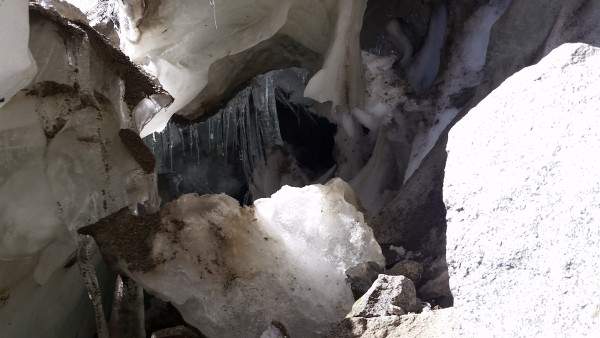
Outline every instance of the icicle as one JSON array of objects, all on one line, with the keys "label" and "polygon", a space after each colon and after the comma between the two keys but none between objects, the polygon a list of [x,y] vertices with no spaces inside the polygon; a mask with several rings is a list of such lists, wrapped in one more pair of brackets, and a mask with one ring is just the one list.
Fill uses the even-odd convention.
[{"label": "icicle", "polygon": [[195,141],[197,145],[196,149],[197,153],[197,165],[200,165],[200,141],[199,130],[200,126],[198,123],[194,128],[194,132],[196,141]]},{"label": "icicle", "polygon": [[99,285],[91,257],[93,239],[87,235],[80,235],[78,243],[77,255],[80,272],[84,280],[89,297],[93,305],[95,315],[97,331],[97,336],[100,338],[107,338],[109,337],[107,324],[102,305],[102,299]]},{"label": "icicle", "polygon": [[144,298],[143,289],[139,286],[129,277],[118,275],[116,283],[110,325],[111,333],[111,337],[121,337],[142,338],[146,337],[144,322]]},{"label": "icicle", "polygon": [[215,136],[215,140],[217,155],[222,157],[223,153],[223,148],[222,150],[223,144],[223,127],[222,114],[217,120],[217,126]]},{"label": "icicle", "polygon": [[208,121],[208,135],[209,133],[208,147],[209,151],[213,152],[213,141],[214,137],[213,126],[213,120],[211,117]]},{"label": "icicle", "polygon": [[161,165],[163,169],[166,167],[166,155],[168,152],[167,132],[168,126],[167,126],[164,131],[160,133],[161,137],[161,146],[162,152],[160,157],[161,159]]},{"label": "icicle", "polygon": [[180,139],[181,139],[182,151],[183,158],[185,158],[185,139],[183,131],[183,128],[178,126],[177,128]]},{"label": "icicle", "polygon": [[216,4],[215,0],[210,0],[210,3],[212,10],[213,17],[215,29],[218,30],[217,24],[216,13]]},{"label": "icicle", "polygon": [[187,134],[189,139],[190,155],[190,162],[193,161],[193,148],[194,142],[192,130],[192,126],[191,124],[187,126]]},{"label": "icicle", "polygon": [[[227,166],[233,155],[241,162],[243,172],[248,182],[252,182],[252,172],[264,165],[270,148],[275,145],[283,145],[277,112],[278,100],[296,115],[296,119],[301,120],[300,114],[306,114],[312,118],[304,106],[312,102],[302,96],[309,72],[303,69],[294,68],[274,71],[255,77],[248,86],[236,95],[216,114],[205,121],[189,125],[185,130],[170,123],[160,135],[152,135],[155,144],[158,137],[161,145],[152,148],[159,164],[159,172],[179,170],[180,159],[176,158],[179,148],[175,149],[176,155],[172,147],[179,146],[175,143],[181,138],[184,156],[191,156],[191,160],[183,158],[185,166],[191,164],[195,153],[197,166],[207,159],[218,167]],[[180,128],[175,130],[170,128]]]},{"label": "icicle", "polygon": [[165,129],[167,133],[167,139],[169,151],[170,167],[170,171],[173,172],[173,142],[171,130],[171,126],[169,124]]}]

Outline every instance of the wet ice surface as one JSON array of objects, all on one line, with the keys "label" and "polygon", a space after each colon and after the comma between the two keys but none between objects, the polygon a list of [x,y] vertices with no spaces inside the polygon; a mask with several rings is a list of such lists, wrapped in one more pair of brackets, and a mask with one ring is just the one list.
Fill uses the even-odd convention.
[{"label": "wet ice surface", "polygon": [[[270,198],[256,200],[253,207],[240,207],[236,200],[224,194],[199,196],[195,194],[186,194],[162,208],[159,227],[145,227],[146,231],[155,231],[147,238],[152,244],[151,253],[141,264],[129,255],[117,264],[149,292],[173,304],[187,321],[209,336],[246,337],[259,336],[274,319],[284,324],[292,336],[305,337],[316,336],[332,323],[344,317],[355,301],[345,273],[351,268],[371,261],[382,267],[385,260],[369,226],[365,223],[363,214],[355,208],[357,200],[348,184],[335,178],[326,185],[313,185],[302,188],[284,187]],[[138,244],[125,242],[120,238],[111,238],[112,224],[88,226],[104,252],[123,252]]]}]

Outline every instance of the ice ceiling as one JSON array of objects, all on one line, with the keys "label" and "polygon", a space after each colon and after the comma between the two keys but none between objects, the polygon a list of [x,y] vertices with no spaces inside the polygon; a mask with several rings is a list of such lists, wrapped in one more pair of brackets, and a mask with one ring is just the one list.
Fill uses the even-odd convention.
[{"label": "ice ceiling", "polygon": [[[31,4],[18,0],[0,2],[0,45],[7,46],[0,55],[0,203],[0,330],[11,336],[33,336],[43,327],[28,325],[29,319],[55,311],[43,328],[51,336],[61,337],[98,331],[100,337],[114,331],[141,337],[145,327],[114,319],[107,328],[102,309],[107,307],[113,290],[97,250],[89,237],[77,234],[77,229],[114,217],[153,217],[148,231],[142,231],[131,242],[150,242],[145,254],[159,255],[158,247],[175,252],[163,262],[162,275],[171,276],[183,273],[181,279],[164,279],[159,272],[132,269],[129,253],[117,255],[112,264],[123,276],[117,289],[132,293],[133,303],[123,305],[116,291],[113,310],[128,306],[144,312],[139,289],[128,278],[174,304],[189,322],[219,336],[232,317],[212,315],[209,306],[188,294],[207,292],[212,303],[230,303],[240,315],[254,314],[239,325],[259,324],[251,334],[260,334],[277,313],[286,313],[290,308],[263,311],[233,306],[245,301],[244,292],[270,282],[239,267],[256,262],[231,251],[225,267],[199,264],[204,270],[223,270],[217,285],[239,281],[232,296],[229,286],[218,292],[213,284],[191,283],[175,294],[164,287],[191,280],[184,272],[199,268],[186,258],[179,259],[182,248],[215,247],[209,252],[198,252],[198,256],[220,255],[218,240],[236,239],[247,224],[256,224],[243,247],[261,259],[279,288],[284,291],[286,278],[300,279],[298,290],[311,290],[320,284],[344,283],[344,289],[324,288],[315,294],[281,291],[281,297],[306,312],[290,312],[287,325],[306,336],[317,333],[352,306],[351,291],[345,280],[351,270],[362,270],[371,262],[383,265],[381,252],[366,222],[379,212],[413,173],[479,83],[491,27],[509,1],[494,1],[457,14],[442,1],[291,0],[71,1],[40,0]],[[312,277],[288,275],[275,259],[280,253],[295,270]],[[216,195],[200,202],[186,193],[212,194],[225,193],[250,206],[241,208],[230,196]],[[73,317],[95,318],[84,294],[92,295],[96,319],[73,322]],[[101,245],[105,254],[123,243],[113,238]],[[331,309],[326,310],[309,301],[315,298],[330,299]],[[209,235],[186,237],[196,226]],[[87,283],[72,266],[76,259]],[[177,235],[190,241],[177,248]],[[285,185],[305,188],[277,191]],[[286,233],[289,224],[305,224]],[[465,19],[457,29],[450,20]],[[243,336],[238,326],[228,334]],[[204,207],[215,211],[197,214]],[[315,332],[304,331],[309,322]],[[305,255],[315,267],[301,260]]]}]

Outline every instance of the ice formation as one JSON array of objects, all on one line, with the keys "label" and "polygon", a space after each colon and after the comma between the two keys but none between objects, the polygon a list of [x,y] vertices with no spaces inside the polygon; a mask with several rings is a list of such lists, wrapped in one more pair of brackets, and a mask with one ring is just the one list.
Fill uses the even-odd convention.
[{"label": "ice formation", "polygon": [[[134,96],[133,86],[144,87],[141,79],[136,83],[124,73],[139,71],[131,64],[128,69],[110,69],[103,59],[108,56],[102,41],[90,42],[97,37],[88,36],[84,29],[64,23],[40,9],[31,13],[32,55],[39,64],[46,65],[52,60],[52,66],[41,68],[29,86],[15,96],[0,109],[0,132],[3,142],[3,156],[1,160],[0,195],[2,201],[1,258],[15,258],[34,254],[45,248],[61,234],[61,229],[76,229],[127,205],[146,202],[153,196],[141,191],[144,180],[152,180],[152,169],[145,168],[131,153],[131,142],[123,142],[121,128],[135,128],[133,109],[136,104],[126,101]],[[30,203],[32,208],[25,210],[17,205]],[[62,38],[67,34],[71,35],[69,39]],[[121,74],[129,80],[122,81]]]},{"label": "ice formation", "polygon": [[404,181],[409,179],[435,144],[441,134],[444,130],[456,116],[462,107],[452,102],[452,97],[463,95],[467,89],[476,87],[480,83],[489,40],[489,33],[493,25],[505,11],[511,1],[507,0],[496,0],[482,6],[465,22],[464,27],[459,37],[447,69],[442,76],[442,82],[440,86],[441,93],[431,108],[434,112],[432,120],[439,121],[430,127],[420,126],[412,145],[411,160],[407,168]]},{"label": "ice formation", "polygon": [[[140,17],[137,0],[128,9],[121,6],[111,9],[117,13],[118,21],[126,23],[119,26],[120,48],[136,63],[142,65],[151,73],[156,76],[167,91],[176,99],[168,109],[152,117],[142,132],[143,137],[163,129],[174,113],[196,117],[202,115],[205,109],[230,94],[231,89],[257,75],[274,69],[300,65],[314,71],[322,69],[311,81],[308,96],[319,101],[332,101],[335,106],[342,105],[346,112],[357,104],[353,101],[361,95],[346,95],[349,89],[356,94],[360,94],[362,78],[359,47],[355,37],[360,30],[360,24],[366,0],[313,0],[207,1],[186,0],[182,1],[163,1],[156,9],[152,3]],[[88,18],[92,24],[105,25],[108,8],[104,13],[88,10]],[[84,9],[79,0],[68,1]]]},{"label": "ice formation", "polygon": [[[351,268],[371,261],[383,268],[384,259],[370,229],[364,221],[363,214],[356,209],[357,200],[349,186],[337,178],[324,185],[313,185],[302,188],[284,187],[271,197],[257,200],[252,207],[240,207],[238,201],[224,194],[199,196],[194,194],[184,195],[164,207],[159,214],[137,218],[119,213],[80,230],[95,237],[106,257],[151,293],[174,304],[188,323],[193,324],[208,336],[246,337],[259,336],[273,320],[283,323],[292,336],[313,337],[323,332],[329,324],[344,317],[352,306],[354,300],[346,275]],[[127,235],[127,231],[144,233],[135,237]]]},{"label": "ice formation", "polygon": [[36,65],[27,46],[29,31],[27,8],[27,2],[18,0],[7,0],[0,3],[0,46],[3,46],[3,51],[0,55],[0,91],[0,108],[9,101],[14,94],[29,83],[37,71]]},{"label": "ice formation", "polygon": [[[147,99],[154,102],[148,114],[153,115],[171,100],[165,92],[94,31],[85,25],[73,24],[38,5],[19,6],[16,12],[5,11],[5,6],[13,6],[13,1],[2,2],[1,13],[28,22],[30,54],[37,65],[37,73],[28,78],[30,67],[21,78],[8,83],[25,87],[9,89],[16,95],[6,97],[0,109],[0,135],[2,155],[0,159],[0,282],[2,305],[0,309],[0,332],[11,332],[10,336],[26,336],[39,335],[26,330],[48,330],[50,336],[74,336],[94,327],[84,319],[79,327],[68,323],[67,317],[77,311],[88,313],[84,284],[76,265],[69,263],[74,256],[77,240],[76,229],[124,207],[143,204],[149,209],[158,204],[155,185],[154,160],[143,157],[143,145],[137,136],[136,112],[138,101]],[[59,296],[65,296],[66,307],[54,313],[57,322],[43,320],[30,328],[23,324],[42,311],[22,302],[50,305]],[[22,52],[20,43],[28,40],[17,30],[12,37],[17,38],[14,52]],[[29,60],[27,48],[23,57],[14,57],[22,62]],[[14,278],[4,278],[14,271]],[[11,31],[2,29],[2,36]],[[99,263],[95,258],[90,265]],[[6,311],[16,311],[8,316]],[[13,28],[20,29],[20,23]]]},{"label": "ice formation", "polygon": [[430,88],[434,81],[437,74],[440,63],[440,54],[445,38],[447,19],[447,13],[446,6],[440,2],[433,11],[429,26],[429,31],[424,45],[405,68],[407,80],[415,90],[417,94],[423,93],[426,89]]},{"label": "ice formation", "polygon": [[[268,160],[276,147],[284,145],[279,125],[276,101],[288,104],[311,105],[313,101],[302,96],[302,91],[307,83],[308,71],[304,69],[291,68],[268,72],[253,78],[249,85],[239,92],[218,112],[204,121],[194,122],[183,125],[169,123],[163,131],[145,137],[144,141],[158,159],[158,174],[173,175],[168,184],[174,185],[170,200],[182,193],[196,192],[202,194],[224,192],[231,196],[237,197],[244,192],[241,187],[249,183],[253,199],[269,196],[284,184],[277,184],[274,188],[266,182],[273,179],[279,173],[265,174],[269,167]],[[293,106],[289,109],[297,114],[308,114],[308,112],[298,111]],[[293,185],[299,185],[298,182],[289,182]],[[301,183],[308,184],[308,179]]]}]

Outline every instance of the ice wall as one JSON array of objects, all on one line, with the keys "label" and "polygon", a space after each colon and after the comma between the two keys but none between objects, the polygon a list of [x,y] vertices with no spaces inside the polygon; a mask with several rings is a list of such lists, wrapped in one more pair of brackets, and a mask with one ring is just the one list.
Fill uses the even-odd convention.
[{"label": "ice wall", "polygon": [[0,3],[0,46],[3,46],[3,51],[0,55],[0,91],[0,108],[11,99],[14,94],[30,82],[37,71],[36,65],[32,57],[28,47],[29,30],[28,19],[28,7],[27,2],[18,0],[7,0]]},{"label": "ice wall", "polygon": [[[149,209],[157,204],[155,185],[154,161],[151,155],[145,157],[143,144],[136,134],[136,112],[138,101],[169,97],[166,93],[126,58],[87,26],[70,22],[40,6],[29,5],[29,47],[38,70],[27,84],[0,107],[0,297],[0,331],[15,336],[31,336],[31,332],[47,332],[48,336],[64,337],[90,333],[93,323],[88,322],[90,310],[83,281],[72,261],[77,243],[76,229],[127,206],[135,210],[138,204],[144,204]],[[27,37],[20,33],[12,35],[15,52],[27,45]],[[27,21],[27,6],[12,15]],[[52,318],[36,321],[30,320],[39,316],[42,308],[44,316],[52,313]],[[79,311],[82,315],[74,325],[67,319]],[[153,114],[162,107],[158,106],[149,107]]]}]

